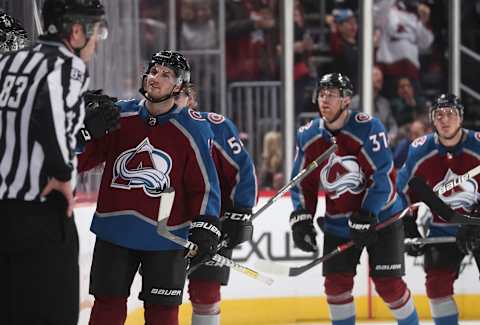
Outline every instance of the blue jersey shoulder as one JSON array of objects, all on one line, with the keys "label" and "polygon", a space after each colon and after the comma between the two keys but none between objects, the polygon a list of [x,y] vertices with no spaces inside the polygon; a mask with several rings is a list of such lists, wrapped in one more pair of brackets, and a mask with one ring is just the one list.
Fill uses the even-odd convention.
[{"label": "blue jersey shoulder", "polygon": [[409,147],[409,152],[408,159],[418,162],[425,156],[430,153],[437,147],[434,133],[431,133],[420,137],[413,140]]},{"label": "blue jersey shoulder", "polygon": [[181,125],[190,133],[196,137],[194,138],[200,137],[213,138],[214,136],[212,129],[206,118],[203,117],[202,113],[185,107],[181,109],[178,113],[176,118]]},{"label": "blue jersey shoulder", "polygon": [[472,151],[477,154],[480,154],[480,132],[465,129],[465,132],[467,132],[467,138],[464,145],[466,149],[468,149]]},{"label": "blue jersey shoulder", "polygon": [[143,101],[136,99],[129,99],[127,100],[120,100],[115,103],[115,104],[119,109],[120,113],[131,113],[138,112],[141,108],[142,104],[140,103]]},{"label": "blue jersey shoulder", "polygon": [[317,118],[304,125],[299,128],[297,134],[297,145],[304,150],[305,150],[307,146],[316,140],[322,138],[329,142],[331,141],[332,135],[330,131],[325,128],[323,119]]},{"label": "blue jersey shoulder", "polygon": [[234,137],[239,138],[239,134],[237,129],[233,122],[229,119],[222,115],[212,112],[200,112],[203,118],[208,121],[212,130],[214,134],[214,137],[217,142],[223,146],[225,140]]},{"label": "blue jersey shoulder", "polygon": [[349,119],[346,125],[343,130],[346,131],[359,140],[363,143],[368,140],[370,135],[374,133],[386,132],[385,128],[379,119],[362,112],[352,111]]}]

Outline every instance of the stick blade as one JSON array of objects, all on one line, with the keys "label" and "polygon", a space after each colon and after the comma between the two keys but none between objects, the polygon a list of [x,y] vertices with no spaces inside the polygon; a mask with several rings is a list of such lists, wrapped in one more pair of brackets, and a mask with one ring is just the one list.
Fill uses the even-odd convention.
[{"label": "stick blade", "polygon": [[288,277],[290,272],[290,267],[282,264],[273,262],[269,260],[263,259],[258,259],[254,264],[255,268],[262,272],[269,274],[281,276]]},{"label": "stick blade", "polygon": [[175,192],[173,188],[171,187],[170,187],[160,194],[160,204],[159,209],[158,216],[157,220],[159,221],[168,218],[170,214],[173,204],[175,196]]}]

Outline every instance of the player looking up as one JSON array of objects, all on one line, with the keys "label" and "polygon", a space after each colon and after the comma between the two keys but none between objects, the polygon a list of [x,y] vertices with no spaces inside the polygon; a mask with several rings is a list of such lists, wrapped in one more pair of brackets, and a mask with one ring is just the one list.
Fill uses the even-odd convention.
[{"label": "player looking up", "polygon": [[121,101],[117,103],[121,112],[120,128],[99,139],[88,142],[79,158],[80,170],[87,170],[105,161],[96,211],[90,228],[97,236],[91,269],[90,292],[96,297],[90,318],[90,325],[124,324],[127,314],[127,300],[135,273],[141,266],[142,274],[142,289],[138,298],[144,301],[146,324],[178,325],[178,307],[181,303],[186,275],[186,264],[184,248],[157,234],[156,227],[161,204],[160,197],[165,190],[174,188],[175,196],[167,224],[171,233],[189,240],[198,246],[197,254],[190,260],[192,266],[209,259],[216,251],[220,235],[219,227],[220,193],[214,162],[210,154],[213,136],[208,122],[198,116],[198,112],[175,105],[174,98],[190,79],[190,65],[181,53],[173,51],[160,51],[153,55],[143,76],[140,91],[146,99]]}]

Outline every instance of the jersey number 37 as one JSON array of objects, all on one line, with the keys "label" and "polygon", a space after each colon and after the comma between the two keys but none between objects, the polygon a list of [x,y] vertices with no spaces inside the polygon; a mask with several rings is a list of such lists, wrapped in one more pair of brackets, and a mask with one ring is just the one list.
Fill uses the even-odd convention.
[{"label": "jersey number 37", "polygon": [[382,143],[384,148],[388,148],[388,141],[385,132],[379,132],[381,133],[370,135],[369,138],[372,143],[372,151],[375,152],[376,152],[382,149]]}]

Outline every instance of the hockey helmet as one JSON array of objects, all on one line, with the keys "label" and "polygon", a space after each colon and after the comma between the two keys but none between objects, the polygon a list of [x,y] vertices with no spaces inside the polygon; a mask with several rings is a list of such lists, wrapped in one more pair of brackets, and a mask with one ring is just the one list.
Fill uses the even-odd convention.
[{"label": "hockey helmet", "polygon": [[339,73],[331,73],[323,76],[317,80],[316,85],[312,98],[312,102],[316,104],[318,100],[319,91],[323,89],[335,88],[339,90],[341,97],[351,97],[353,94],[353,86],[350,80],[346,75]]},{"label": "hockey helmet", "polygon": [[418,7],[420,3],[420,0],[397,0],[398,5],[404,9],[409,11],[416,12]]},{"label": "hockey helmet", "polygon": [[98,23],[97,38],[104,41],[108,36],[108,29],[105,17],[105,9],[99,0],[46,0],[44,3],[42,13],[44,26],[48,34],[53,35],[58,35],[65,38],[70,32],[73,24],[78,23],[82,25],[88,39],[93,35],[95,27]]},{"label": "hockey helmet", "polygon": [[177,78],[176,85],[183,85],[190,82],[190,75],[191,69],[189,63],[183,54],[180,53],[180,52],[168,50],[162,50],[152,55],[152,57],[148,65],[146,72],[148,74],[151,68],[156,64],[170,68],[175,72]]},{"label": "hockey helmet", "polygon": [[[183,87],[190,82],[190,77],[191,69],[188,61],[184,55],[179,52],[170,50],[162,50],[152,55],[152,57],[142,77],[141,86],[139,90],[140,93],[149,100],[155,102],[160,102],[168,99],[173,96],[177,96],[180,92]],[[172,91],[170,94],[158,99],[149,98],[145,89],[144,86],[145,81],[151,69],[155,64],[167,67],[173,70],[176,76],[176,80],[175,82],[176,86],[181,86],[179,91]]]},{"label": "hockey helmet", "polygon": [[434,114],[435,110],[442,108],[450,107],[458,109],[459,115],[462,119],[463,117],[464,111],[464,107],[461,101],[456,95],[448,93],[444,93],[446,94],[442,94],[435,99],[430,109],[430,113],[429,116],[432,123],[434,119]]},{"label": "hockey helmet", "polygon": [[21,24],[11,16],[0,10],[0,53],[19,50],[27,46],[28,46],[29,42],[27,34],[25,30]]}]

